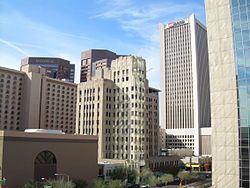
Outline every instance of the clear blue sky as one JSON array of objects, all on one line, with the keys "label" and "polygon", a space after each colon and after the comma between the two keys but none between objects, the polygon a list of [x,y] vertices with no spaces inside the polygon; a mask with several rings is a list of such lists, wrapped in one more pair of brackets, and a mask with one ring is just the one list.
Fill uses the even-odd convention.
[{"label": "clear blue sky", "polygon": [[99,48],[108,49],[121,54],[131,54],[141,56],[145,58],[147,62],[147,69],[153,69],[147,73],[151,86],[159,87],[159,71],[160,67],[159,56],[159,32],[158,28],[160,22],[166,23],[179,20],[187,17],[193,13],[204,23],[205,19],[204,4],[203,0],[0,0],[0,66],[19,69],[21,59],[27,56],[55,56],[67,59],[76,65],[76,82],[79,82],[80,66],[80,52],[92,48]]}]

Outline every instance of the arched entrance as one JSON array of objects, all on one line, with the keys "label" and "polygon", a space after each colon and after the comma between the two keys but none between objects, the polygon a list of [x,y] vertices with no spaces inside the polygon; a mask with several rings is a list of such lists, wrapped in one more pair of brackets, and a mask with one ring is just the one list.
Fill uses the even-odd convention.
[{"label": "arched entrance", "polygon": [[42,178],[50,179],[55,177],[55,174],[57,170],[57,163],[55,155],[52,152],[48,151],[41,151],[36,157],[34,163],[34,179],[37,181],[41,181],[41,177]]}]

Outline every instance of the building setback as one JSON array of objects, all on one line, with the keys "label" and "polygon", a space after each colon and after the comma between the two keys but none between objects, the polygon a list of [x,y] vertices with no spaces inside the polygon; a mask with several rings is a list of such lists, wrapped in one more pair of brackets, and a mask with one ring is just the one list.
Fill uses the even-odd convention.
[{"label": "building setback", "polygon": [[75,71],[75,65],[74,64],[70,64],[70,61],[61,58],[43,57],[28,57],[21,60],[21,66],[29,64],[32,65],[39,66],[45,68],[46,68],[46,75],[49,77],[61,80],[66,80],[71,82],[74,83]]},{"label": "building setback", "polygon": [[[148,86],[148,82],[146,78],[146,64],[144,59],[133,56],[127,56],[125,57],[120,57],[112,61],[110,68],[104,67],[96,70],[96,75],[86,82],[80,83],[78,87],[76,126],[77,133],[82,134],[98,135],[99,140],[98,147],[98,153],[99,159],[105,158],[110,159],[123,159],[128,161],[128,163],[137,167],[145,164],[145,161],[149,156],[148,150],[149,146],[149,141],[148,137],[149,131],[149,127],[152,127],[148,121],[149,117],[148,109],[145,107],[152,104],[156,107],[157,101],[147,103]],[[156,127],[158,117],[156,116],[153,126]],[[158,134],[151,131],[153,136]]]},{"label": "building setback", "polygon": [[206,28],[196,19],[194,15],[192,15],[187,19],[172,23],[160,25],[161,59],[161,102],[162,106],[161,111],[161,126],[166,128],[167,139],[166,142],[167,148],[189,148],[193,149],[195,155],[202,155],[200,145],[200,129],[204,127],[210,127],[210,107],[209,84],[208,54],[207,49],[207,45]]},{"label": "building setback", "polygon": [[250,147],[249,143],[250,137],[250,88],[250,64],[249,27],[250,19],[249,15],[250,5],[250,1],[228,0],[214,1],[210,0],[206,0],[206,14],[208,30],[208,40],[210,75],[211,99],[211,117],[213,141],[212,144],[212,154],[213,158],[212,165],[212,181],[213,187],[237,187],[246,188],[250,187],[250,163],[249,159],[250,155]]},{"label": "building setback", "polygon": [[46,69],[40,67],[26,64],[28,65],[22,65],[21,71],[18,71],[6,68],[0,67],[0,129],[5,130],[24,130],[29,128],[44,129],[52,129],[61,130],[67,133],[75,133],[75,114],[76,108],[75,103],[76,99],[77,85],[72,83],[50,78],[46,76]]}]

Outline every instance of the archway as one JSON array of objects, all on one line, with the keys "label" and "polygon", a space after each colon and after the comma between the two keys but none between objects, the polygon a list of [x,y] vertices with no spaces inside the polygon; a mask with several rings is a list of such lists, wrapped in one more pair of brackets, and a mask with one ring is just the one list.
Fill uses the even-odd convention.
[{"label": "archway", "polygon": [[34,163],[34,179],[37,181],[41,181],[41,177],[42,178],[50,179],[55,177],[55,174],[57,170],[57,161],[55,156],[52,152],[48,151],[41,151],[36,157]]}]

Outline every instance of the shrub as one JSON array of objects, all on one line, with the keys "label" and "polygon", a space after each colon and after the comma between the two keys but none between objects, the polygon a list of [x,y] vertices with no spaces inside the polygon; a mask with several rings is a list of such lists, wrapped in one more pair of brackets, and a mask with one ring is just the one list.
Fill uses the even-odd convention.
[{"label": "shrub", "polygon": [[54,188],[75,188],[75,184],[70,181],[69,182],[62,180],[48,180],[46,184],[46,185],[50,185]]},{"label": "shrub", "polygon": [[81,179],[74,179],[73,182],[75,184],[75,188],[87,188],[87,184],[88,185],[86,181]]},{"label": "shrub", "polygon": [[174,179],[173,175],[169,174],[165,174],[163,175],[158,179],[161,181],[161,182],[167,184],[174,181]]},{"label": "shrub", "polygon": [[31,181],[27,182],[24,186],[23,184],[22,188],[37,188],[36,183],[37,182]]}]

